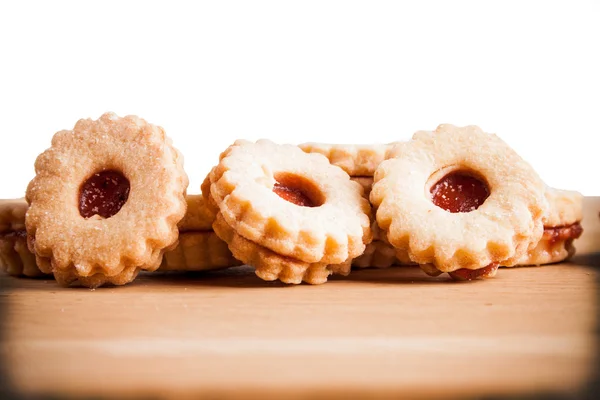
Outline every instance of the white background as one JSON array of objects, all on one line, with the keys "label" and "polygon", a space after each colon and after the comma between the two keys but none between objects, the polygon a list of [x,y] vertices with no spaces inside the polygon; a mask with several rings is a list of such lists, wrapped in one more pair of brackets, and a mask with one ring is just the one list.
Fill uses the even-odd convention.
[{"label": "white background", "polygon": [[199,185],[220,152],[237,138],[268,138],[280,142],[299,143],[307,141],[350,143],[387,142],[409,138],[415,130],[434,129],[439,123],[474,124],[498,134],[532,164],[549,185],[580,191],[586,195],[600,195],[600,147],[598,143],[600,108],[600,3],[592,1],[536,2],[380,2],[368,1],[222,2],[51,2],[2,2],[0,6],[0,71],[1,197],[20,197],[32,176],[35,157],[49,146],[53,132],[72,128],[78,118],[96,118],[109,109],[120,115],[135,114],[164,127],[183,154],[191,184],[188,192],[199,192]]}]

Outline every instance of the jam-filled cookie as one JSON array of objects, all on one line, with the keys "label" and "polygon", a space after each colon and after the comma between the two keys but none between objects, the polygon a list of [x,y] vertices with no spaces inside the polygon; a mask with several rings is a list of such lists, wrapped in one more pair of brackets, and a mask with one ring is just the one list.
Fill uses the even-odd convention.
[{"label": "jam-filled cookie", "polygon": [[25,227],[25,217],[28,207],[27,202],[23,199],[12,199],[8,200],[0,200],[0,270],[5,271],[8,275],[31,277],[39,277],[47,275],[40,271],[36,264],[34,255],[27,249],[27,237]]},{"label": "jam-filled cookie", "polygon": [[183,169],[183,157],[173,146],[163,129],[134,116],[120,118],[109,112],[95,121],[88,119],[79,120],[73,130],[60,131],[54,135],[51,147],[38,157],[35,164],[36,175],[28,186],[26,198],[30,205],[26,218],[29,249],[36,254],[38,267],[45,273],[53,273],[58,282],[65,286],[77,280],[82,286],[96,287],[106,283],[121,285],[132,281],[140,270],[154,271],[159,267],[164,252],[177,244],[178,232],[177,225],[186,212],[185,192],[189,181]]},{"label": "jam-filled cookie", "polygon": [[363,253],[365,246],[371,240],[369,203],[364,197],[361,185],[353,182],[343,170],[330,164],[323,155],[303,153],[297,146],[276,144],[267,140],[260,140],[255,143],[239,140],[220,155],[220,162],[210,173],[202,186],[203,194],[218,212],[216,221],[213,227],[218,236],[227,242],[234,256],[245,263],[255,267],[257,275],[266,280],[279,279],[287,283],[324,283],[330,273],[349,270],[350,261]]},{"label": "jam-filled cookie", "polygon": [[385,144],[336,144],[314,143],[305,143],[298,145],[304,152],[322,154],[328,158],[331,164],[338,166],[348,173],[352,177],[372,177],[375,171],[381,162],[388,158],[388,153],[393,147],[396,142]]},{"label": "jam-filled cookie", "polygon": [[426,272],[434,274],[448,272],[456,279],[470,279],[493,276],[499,265],[514,265],[529,250],[537,244],[543,233],[543,218],[548,208],[548,203],[545,197],[545,185],[530,165],[496,135],[485,133],[476,126],[458,127],[441,124],[434,132],[418,131],[409,142],[397,144],[390,153],[391,159],[382,162],[375,174],[370,199],[376,210],[376,218],[387,239],[400,253],[408,255],[411,260],[421,265]]},{"label": "jam-filled cookie", "polygon": [[518,260],[516,264],[520,266],[531,265],[540,265],[560,262],[572,256],[576,252],[572,242],[581,236],[583,229],[581,225],[581,221],[583,216],[583,197],[579,192],[562,190],[549,187],[546,190],[546,197],[550,206],[548,213],[544,219],[544,229],[542,237],[536,246],[531,249]]}]

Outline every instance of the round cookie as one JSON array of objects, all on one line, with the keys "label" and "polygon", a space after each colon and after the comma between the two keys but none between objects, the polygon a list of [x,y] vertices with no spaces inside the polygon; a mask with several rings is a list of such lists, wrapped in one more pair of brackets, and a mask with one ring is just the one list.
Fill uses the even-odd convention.
[{"label": "round cookie", "polygon": [[159,267],[164,252],[176,246],[178,235],[177,225],[186,212],[185,192],[189,181],[183,169],[183,157],[172,145],[162,129],[134,116],[120,118],[111,113],[106,113],[97,120],[83,119],[78,121],[73,130],[60,131],[54,135],[51,147],[38,157],[35,164],[36,175],[27,188],[26,199],[30,205],[26,218],[29,248],[36,256],[38,266],[44,273],[53,273],[58,283],[66,285],[78,280],[83,286],[96,287],[106,283],[120,285],[132,281],[140,270],[154,271]]},{"label": "round cookie", "polygon": [[[219,214],[213,227],[218,235],[227,242],[234,256],[242,261],[255,267],[259,276],[295,283],[303,280],[309,283],[322,283],[330,271],[327,266],[347,263],[364,252],[365,245],[371,241],[370,220],[370,207],[359,184],[352,181],[344,171],[331,165],[323,155],[303,153],[297,146],[276,144],[265,139],[254,142],[238,141],[221,154],[220,162],[211,172],[202,186],[203,195],[207,198],[209,206],[218,210]],[[275,264],[274,257],[257,257],[257,248],[267,250],[283,259],[277,261],[279,273],[271,274],[269,264]]]},{"label": "round cookie", "polygon": [[[484,269],[480,275],[491,276],[499,264],[513,265],[530,249],[536,245],[543,233],[543,218],[549,206],[544,194],[545,186],[532,167],[496,135],[488,134],[473,125],[461,128],[450,125],[440,125],[434,132],[418,131],[409,142],[397,144],[390,152],[390,159],[381,163],[375,174],[370,199],[376,210],[377,223],[384,232],[387,240],[402,254],[407,254],[411,260],[421,265],[432,264],[435,269],[444,272]],[[455,276],[468,278],[476,275],[467,271],[459,271]]]}]

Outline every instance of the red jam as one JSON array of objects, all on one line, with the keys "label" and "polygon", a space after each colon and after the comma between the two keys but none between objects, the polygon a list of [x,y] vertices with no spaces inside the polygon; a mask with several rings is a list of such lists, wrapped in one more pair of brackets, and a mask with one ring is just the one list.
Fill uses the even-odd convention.
[{"label": "red jam", "polygon": [[474,280],[480,278],[487,278],[493,275],[497,270],[500,264],[496,263],[493,263],[483,268],[473,270],[464,268],[448,273],[452,278],[456,280],[468,280],[466,281]]},{"label": "red jam", "polygon": [[295,188],[286,186],[276,182],[273,188],[273,192],[283,199],[299,206],[308,207],[314,207],[316,206],[312,200],[304,193],[299,188]]},{"label": "red jam", "polygon": [[470,175],[458,172],[446,175],[431,188],[432,202],[437,206],[452,213],[464,213],[474,211],[482,205],[489,195],[489,190],[486,184],[480,180]]},{"label": "red jam", "polygon": [[112,170],[107,170],[95,174],[83,183],[80,189],[79,211],[81,216],[87,219],[95,215],[98,215],[104,218],[109,218],[117,214],[122,207],[127,201],[130,189],[130,182],[120,172]]},{"label": "red jam", "polygon": [[583,228],[579,222],[573,224],[565,226],[551,227],[544,227],[543,240],[547,240],[554,243],[571,239],[576,239],[580,237],[583,232]]}]

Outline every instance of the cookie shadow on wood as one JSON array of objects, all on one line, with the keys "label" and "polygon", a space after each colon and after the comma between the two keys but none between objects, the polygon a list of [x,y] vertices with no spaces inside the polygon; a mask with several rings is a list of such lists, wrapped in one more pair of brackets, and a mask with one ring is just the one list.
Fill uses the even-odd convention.
[{"label": "cookie shadow on wood", "polygon": [[345,280],[353,282],[371,283],[378,284],[393,285],[412,284],[416,283],[421,284],[433,284],[456,283],[446,273],[435,277],[427,275],[417,266],[402,265],[404,266],[393,266],[385,268],[368,267],[366,268],[353,268],[352,273],[346,277],[340,277],[334,276],[329,278],[331,281],[340,280]]},{"label": "cookie shadow on wood", "polygon": [[158,285],[166,284],[176,286],[207,286],[216,287],[249,288],[284,287],[289,285],[276,281],[264,281],[256,276],[252,267],[244,265],[245,266],[231,267],[226,269],[207,271],[156,272],[151,274],[139,275],[143,282],[147,284]]},{"label": "cookie shadow on wood", "polygon": [[586,266],[600,267],[600,251],[595,253],[577,254],[567,262],[577,265]]}]

